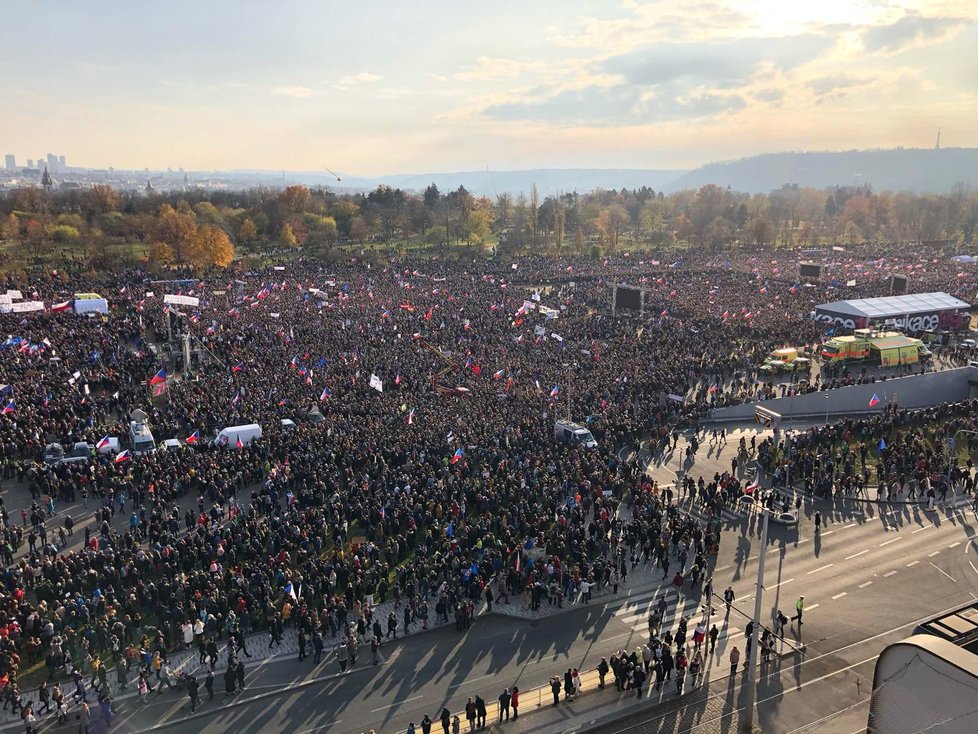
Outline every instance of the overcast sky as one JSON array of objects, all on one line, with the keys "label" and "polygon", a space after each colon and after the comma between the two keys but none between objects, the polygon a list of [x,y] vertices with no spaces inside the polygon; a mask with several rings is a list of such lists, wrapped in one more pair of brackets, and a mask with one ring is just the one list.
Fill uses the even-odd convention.
[{"label": "overcast sky", "polygon": [[978,2],[972,0],[721,0],[710,2],[615,0],[498,0],[478,3],[436,0],[367,0],[357,3],[322,0],[170,0],[164,3],[14,2],[5,7],[0,60],[3,93],[0,111],[0,148],[18,155],[18,163],[48,152],[66,154],[70,165],[202,169],[256,168],[301,170],[328,169],[354,174],[560,167],[682,168],[772,151],[932,146],[941,126],[944,146],[978,146]]}]

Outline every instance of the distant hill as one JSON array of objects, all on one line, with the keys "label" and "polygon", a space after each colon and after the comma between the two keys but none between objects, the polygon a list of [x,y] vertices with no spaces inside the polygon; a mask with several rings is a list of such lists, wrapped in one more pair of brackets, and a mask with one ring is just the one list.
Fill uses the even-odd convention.
[{"label": "distant hill", "polygon": [[381,176],[376,178],[347,176],[341,173],[341,183],[324,174],[310,172],[292,173],[289,177],[305,183],[326,185],[335,190],[347,189],[372,190],[379,184],[385,184],[405,190],[420,192],[433,182],[444,193],[463,185],[472,195],[493,197],[504,192],[516,196],[521,192],[529,194],[532,184],[536,185],[540,196],[577,191],[583,193],[598,189],[637,189],[647,185],[658,192],[686,172],[682,170],[598,169],[529,169],[530,170],[495,171],[491,170],[443,173],[407,174]]},{"label": "distant hill", "polygon": [[838,185],[858,185],[869,183],[875,191],[902,191],[947,193],[959,182],[978,189],[978,148],[945,148],[941,149],[901,149],[829,152],[789,152],[760,155],[733,161],[708,164],[679,176],[666,187],[667,191],[694,189],[710,183],[748,193],[766,193],[785,184],[793,184],[820,189]]}]

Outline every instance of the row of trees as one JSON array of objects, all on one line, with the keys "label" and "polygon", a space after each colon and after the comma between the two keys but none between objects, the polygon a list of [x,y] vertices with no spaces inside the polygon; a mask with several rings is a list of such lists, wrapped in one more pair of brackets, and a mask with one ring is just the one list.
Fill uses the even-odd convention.
[{"label": "row of trees", "polygon": [[495,243],[505,252],[578,251],[614,252],[624,246],[644,245],[667,246],[680,241],[701,247],[719,247],[730,243],[792,246],[871,241],[914,241],[947,240],[973,243],[978,225],[978,195],[963,188],[946,195],[874,192],[867,186],[818,190],[787,185],[766,195],[747,195],[713,185],[667,195],[645,187],[635,190],[605,190],[540,197],[534,185],[527,194],[475,197],[463,187],[443,194],[433,183],[418,195],[384,185],[366,194],[341,195],[327,190],[293,186],[279,190],[260,188],[240,191],[164,193],[118,192],[106,186],[47,193],[33,187],[13,191],[0,198],[0,236],[8,242],[23,243],[36,258],[48,247],[80,246],[91,252],[104,254],[108,243],[135,242],[147,244],[150,259],[160,264],[185,264],[200,268],[229,265],[236,251],[253,254],[274,247],[302,250],[314,256],[327,256],[341,243],[416,243],[445,247],[462,244],[485,247]]}]

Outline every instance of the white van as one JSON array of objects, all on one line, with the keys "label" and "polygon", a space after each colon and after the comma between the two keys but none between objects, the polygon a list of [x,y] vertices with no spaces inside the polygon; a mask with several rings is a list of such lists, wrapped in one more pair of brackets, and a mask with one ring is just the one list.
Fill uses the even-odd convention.
[{"label": "white van", "polygon": [[249,445],[253,440],[262,438],[262,427],[258,424],[244,424],[246,425],[232,426],[224,428],[218,433],[213,442],[214,445],[236,447],[239,440],[243,446]]},{"label": "white van", "polygon": [[557,441],[563,443],[572,443],[577,444],[586,448],[596,448],[598,444],[589,430],[580,425],[570,421],[559,420],[554,423],[554,436]]},{"label": "white van", "polygon": [[145,423],[133,420],[130,424],[129,436],[131,448],[134,453],[145,453],[154,451],[156,448],[156,442],[147,424]]}]

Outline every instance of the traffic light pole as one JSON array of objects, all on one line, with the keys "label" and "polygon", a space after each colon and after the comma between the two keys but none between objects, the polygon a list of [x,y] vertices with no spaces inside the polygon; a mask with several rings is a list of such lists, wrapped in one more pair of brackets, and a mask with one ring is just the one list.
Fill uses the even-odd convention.
[{"label": "traffic light pole", "polygon": [[747,699],[744,707],[745,717],[740,729],[743,734],[753,734],[754,712],[756,697],[756,670],[760,621],[762,610],[762,601],[766,550],[768,541],[769,511],[762,504],[761,509],[762,526],[758,562],[752,633],[750,639],[750,649],[747,664],[745,690]]}]

